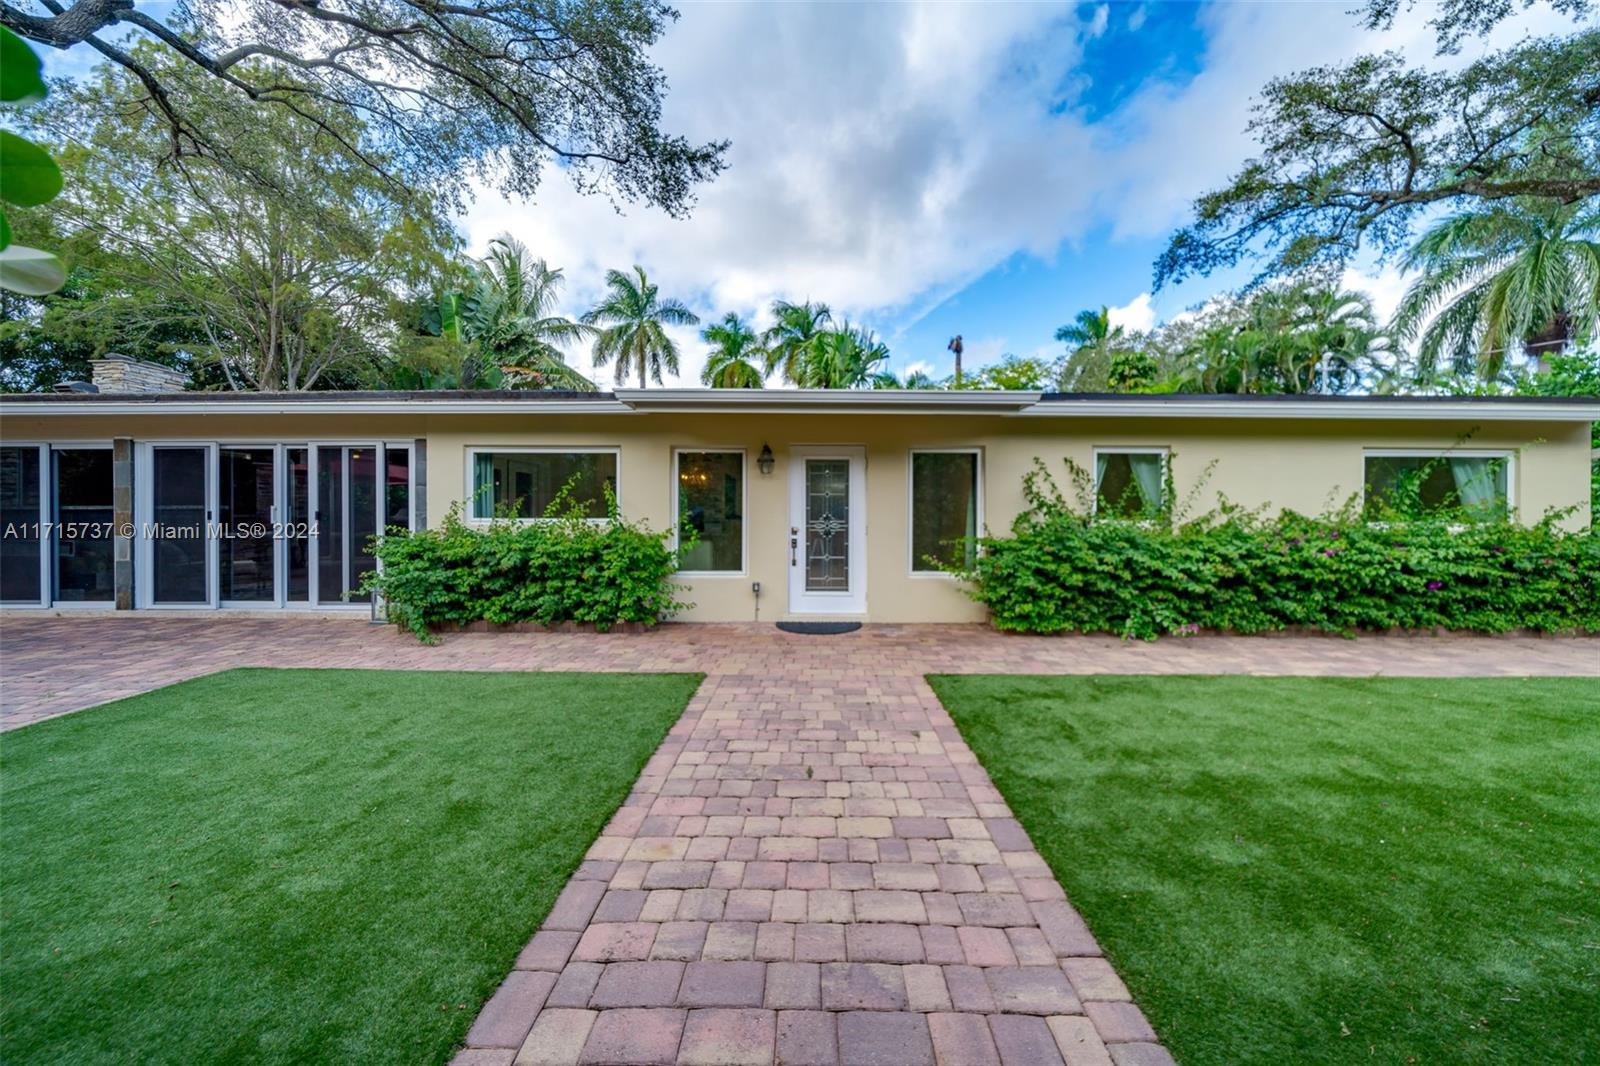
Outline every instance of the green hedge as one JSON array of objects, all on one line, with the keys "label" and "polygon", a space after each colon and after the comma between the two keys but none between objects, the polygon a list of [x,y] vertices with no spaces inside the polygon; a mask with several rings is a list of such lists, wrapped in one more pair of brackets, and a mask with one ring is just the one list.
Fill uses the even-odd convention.
[{"label": "green hedge", "polygon": [[613,505],[611,518],[593,522],[574,512],[531,524],[502,518],[482,527],[462,523],[459,506],[452,509],[439,530],[392,530],[374,544],[382,569],[367,576],[362,587],[382,594],[390,619],[428,641],[431,627],[484,620],[493,623],[588,623],[603,631],[619,623],[654,624],[688,605],[674,599],[681,587],[670,582],[677,560],[667,542],[670,536],[618,518]]},{"label": "green hedge", "polygon": [[1559,531],[1554,514],[1530,528],[1507,523],[1462,523],[1445,516],[1367,522],[1352,504],[1338,513],[1313,518],[1291,513],[1269,516],[1226,508],[1191,522],[1094,520],[1067,504],[1041,463],[1025,484],[1030,507],[1015,523],[1012,536],[986,538],[973,569],[962,572],[999,629],[1035,633],[1108,632],[1138,638],[1212,630],[1252,633],[1296,627],[1345,633],[1392,628],[1502,632],[1519,629],[1553,632],[1600,632],[1600,537]]}]

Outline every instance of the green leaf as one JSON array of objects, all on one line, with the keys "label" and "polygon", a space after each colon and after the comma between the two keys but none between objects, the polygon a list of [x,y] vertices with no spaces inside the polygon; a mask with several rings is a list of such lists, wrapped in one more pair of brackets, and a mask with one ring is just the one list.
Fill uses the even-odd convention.
[{"label": "green leaf", "polygon": [[44,98],[48,90],[41,76],[41,64],[33,50],[11,30],[0,26],[0,102],[13,103],[28,103]]},{"label": "green leaf", "polygon": [[42,296],[59,290],[66,281],[66,271],[60,260],[50,253],[17,245],[11,245],[0,251],[0,288],[30,296]]},{"label": "green leaf", "polygon": [[12,233],[4,212],[0,210],[0,252],[11,245]]},{"label": "green leaf", "polygon": [[61,192],[63,181],[59,168],[44,149],[8,131],[0,130],[0,199],[23,206],[37,206],[48,202]]}]

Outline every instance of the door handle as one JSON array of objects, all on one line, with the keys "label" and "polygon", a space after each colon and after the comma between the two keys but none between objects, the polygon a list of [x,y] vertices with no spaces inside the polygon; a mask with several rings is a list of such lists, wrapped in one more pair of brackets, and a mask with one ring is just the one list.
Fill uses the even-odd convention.
[{"label": "door handle", "polygon": [[798,532],[797,527],[791,527],[791,538],[790,542],[791,552],[791,566],[797,566]]}]

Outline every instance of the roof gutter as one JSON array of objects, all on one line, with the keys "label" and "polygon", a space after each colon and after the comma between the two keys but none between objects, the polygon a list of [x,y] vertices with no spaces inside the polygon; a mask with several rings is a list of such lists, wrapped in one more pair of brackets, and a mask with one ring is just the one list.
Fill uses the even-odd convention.
[{"label": "roof gutter", "polygon": [[1065,418],[1140,418],[1163,417],[1248,419],[1377,420],[1562,422],[1600,421],[1600,402],[1580,400],[1564,403],[1527,403],[1480,401],[1455,402],[1435,400],[1414,403],[1396,399],[1367,401],[1349,398],[1333,400],[1298,400],[1294,402],[1247,402],[1163,397],[1159,400],[1111,400],[1098,397],[1084,400],[1056,400],[1035,404],[1016,413],[1020,417]]},{"label": "roof gutter", "polygon": [[872,390],[627,389],[615,389],[616,398],[638,412],[650,413],[839,413],[914,414],[947,413],[1010,414],[1038,403],[1041,393],[1017,391]]},{"label": "roof gutter", "polygon": [[504,400],[418,399],[366,401],[346,398],[334,401],[306,401],[282,402],[272,400],[215,402],[206,400],[122,401],[89,400],[83,401],[57,400],[47,403],[7,402],[0,398],[0,417],[138,415],[192,415],[215,416],[252,415],[401,414],[632,414],[631,407],[616,401],[541,401],[537,405]]}]

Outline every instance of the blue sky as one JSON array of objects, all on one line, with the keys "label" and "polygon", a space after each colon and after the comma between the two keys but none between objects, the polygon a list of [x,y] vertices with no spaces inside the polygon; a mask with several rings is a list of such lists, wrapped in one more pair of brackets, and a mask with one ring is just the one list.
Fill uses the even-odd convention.
[{"label": "blue sky", "polygon": [[[1196,195],[1222,184],[1253,150],[1244,132],[1253,95],[1272,77],[1390,47],[1434,62],[1425,6],[1382,35],[1360,29],[1347,0],[1322,3],[846,4],[687,2],[653,55],[669,78],[663,125],[693,138],[731,138],[728,171],[703,191],[690,219],[578,195],[553,167],[532,202],[513,202],[484,187],[458,222],[473,253],[508,232],[567,273],[566,310],[578,314],[598,297],[606,269],[637,263],[709,322],[732,310],[762,324],[773,299],[818,299],[890,341],[894,369],[949,373],[948,337],[963,334],[969,367],[1012,353],[1055,354],[1054,330],[1082,309],[1107,305],[1124,325],[1143,329],[1238,283],[1240,276],[1219,276],[1152,293],[1150,267]],[[1405,279],[1365,262],[1345,280],[1374,294],[1381,312],[1392,306]],[[705,348],[691,328],[678,331],[685,384],[696,383]],[[1524,16],[1466,51],[1460,62],[1541,26]],[[53,74],[79,75],[93,57],[79,49],[46,58]],[[165,15],[169,4],[139,4],[142,10]]]}]

